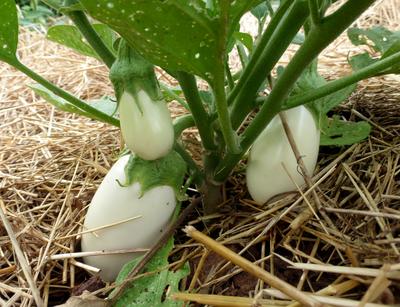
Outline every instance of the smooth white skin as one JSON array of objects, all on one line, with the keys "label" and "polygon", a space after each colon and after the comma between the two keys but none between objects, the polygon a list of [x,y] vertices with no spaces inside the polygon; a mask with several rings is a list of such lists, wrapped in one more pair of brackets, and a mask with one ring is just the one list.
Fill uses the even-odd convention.
[{"label": "smooth white skin", "polygon": [[[246,174],[247,187],[251,196],[257,203],[262,204],[275,195],[285,192],[296,190],[296,186],[289,177],[282,165],[282,162],[298,186],[304,185],[304,179],[299,172],[298,164],[290,145],[278,114],[270,123],[254,143],[250,151]],[[313,174],[317,161],[319,149],[320,132],[311,113],[304,106],[300,106],[295,108],[285,111],[288,123],[299,151],[309,174]]]},{"label": "smooth white skin", "polygon": [[162,101],[153,101],[145,91],[141,90],[137,93],[138,101],[135,101],[132,95],[125,91],[121,97],[119,108],[121,129],[123,138],[127,146],[130,150],[141,158],[147,160],[153,160],[158,159],[168,154],[172,148],[174,141],[174,133],[172,120],[167,105]]},{"label": "smooth white skin", "polygon": [[[151,248],[159,239],[169,222],[176,205],[176,197],[173,189],[168,186],[161,186],[148,190],[140,199],[140,183],[135,183],[128,187],[121,187],[116,180],[118,179],[121,183],[125,182],[124,168],[130,156],[122,156],[113,166],[103,180],[94,196],[87,212],[84,224],[84,230],[92,229],[125,220],[129,218],[141,215],[141,217],[124,223],[98,230],[94,233],[86,233],[82,235],[81,247],[83,252],[91,251],[142,248]],[[114,281],[123,265],[135,257],[143,254],[141,253],[84,257],[84,263],[101,269],[100,274],[101,278],[106,281]]]}]

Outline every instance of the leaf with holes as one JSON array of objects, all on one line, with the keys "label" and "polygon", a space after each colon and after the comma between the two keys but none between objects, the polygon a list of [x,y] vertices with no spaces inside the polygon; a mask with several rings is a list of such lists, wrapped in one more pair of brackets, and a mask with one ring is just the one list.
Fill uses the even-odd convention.
[{"label": "leaf with holes", "polygon": [[206,79],[210,79],[214,73],[215,67],[219,66],[217,53],[218,39],[216,23],[208,16],[201,1],[171,0],[167,1],[151,0],[136,0],[127,5],[125,0],[102,0],[98,1],[82,0],[81,2],[89,13],[93,17],[108,25],[115,30],[150,61],[159,66],[173,70],[182,70],[196,74]]},{"label": "leaf with holes", "polygon": [[[132,282],[130,287],[126,290],[125,290],[114,306],[133,307],[141,306],[145,307],[149,306],[160,307],[177,307],[182,305],[182,302],[172,301],[167,296],[164,300],[165,291],[169,286],[169,292],[173,293],[178,291],[178,286],[181,279],[188,275],[189,271],[189,266],[187,265],[175,272],[169,271],[168,267],[168,256],[173,246],[173,237],[167,243],[148,263],[145,268],[149,275],[138,279]],[[141,258],[135,259],[125,265],[122,269],[116,281],[117,284],[122,283],[133,267],[137,265]],[[150,273],[154,271],[154,275]]]},{"label": "leaf with holes", "polygon": [[[213,76],[221,69],[221,52],[225,50],[224,46],[228,40],[221,32],[220,25],[218,18],[222,14],[211,15],[206,6],[206,2],[198,0],[136,0],[127,5],[126,1],[118,0],[103,0],[97,1],[81,0],[81,2],[91,16],[108,25],[123,37],[145,57],[154,64],[170,70],[180,70],[195,74],[212,83]],[[227,28],[228,26],[227,36],[231,35],[243,14],[262,1],[256,0],[249,1],[232,1],[229,6]]]},{"label": "leaf with holes", "polygon": [[[393,32],[381,26],[368,29],[350,28],[347,33],[353,44],[358,45],[366,45],[373,49],[376,52],[381,54],[381,60],[400,51],[400,31]],[[380,60],[378,59],[380,58],[372,57],[367,51],[349,58],[349,62],[353,69],[354,70],[358,70],[366,67]],[[375,73],[376,75],[392,73],[396,74],[400,73],[400,64],[397,64],[383,71]]]},{"label": "leaf with holes", "polygon": [[[85,40],[80,32],[75,26],[69,25],[57,25],[49,28],[47,35],[47,39],[68,47],[84,55],[92,57],[99,59],[99,56]],[[114,32],[107,26],[103,24],[94,24],[93,26],[95,30],[99,35],[109,49],[109,50],[113,50],[113,44],[115,37]]]},{"label": "leaf with holes", "polygon": [[18,41],[18,23],[16,5],[14,0],[2,0],[0,3],[0,60],[1,60],[10,64],[18,62],[16,57],[16,53]]},{"label": "leaf with holes", "polygon": [[350,145],[361,141],[367,138],[371,130],[370,126],[367,122],[363,121],[357,122],[349,122],[340,120],[339,116],[334,115],[333,118],[329,118],[325,117],[321,129],[320,146],[339,146]]},{"label": "leaf with holes", "polygon": [[366,45],[372,48],[377,52],[382,54],[388,50],[392,45],[396,41],[400,40],[400,31],[393,32],[381,26],[376,26],[378,27],[373,27],[369,29],[351,28],[347,31],[348,36],[353,44],[358,46],[359,45]]}]

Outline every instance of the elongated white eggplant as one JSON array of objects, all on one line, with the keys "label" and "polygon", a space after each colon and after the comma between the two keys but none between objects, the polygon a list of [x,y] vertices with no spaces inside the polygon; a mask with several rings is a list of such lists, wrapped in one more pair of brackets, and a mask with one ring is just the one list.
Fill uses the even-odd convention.
[{"label": "elongated white eggplant", "polygon": [[[176,189],[171,178],[164,178],[168,168],[174,166],[171,161],[179,161],[173,152],[174,156],[165,163],[161,160],[148,162],[143,160],[135,161],[127,168],[127,164],[131,162],[132,156],[127,155],[120,158],[112,167],[101,183],[88,209],[84,224],[84,230],[99,229],[94,231],[83,234],[81,244],[82,251],[114,250],[138,248],[150,248],[155,244],[162,234],[169,222],[177,204],[176,195]],[[83,262],[101,269],[100,276],[106,281],[113,281],[124,264],[142,253],[117,254],[85,257]],[[180,164],[169,175],[181,177],[173,180],[181,183],[185,170],[185,166]],[[155,173],[154,168],[163,172],[159,180],[153,176],[150,180],[145,178]],[[127,176],[127,171],[134,173]],[[137,180],[138,176],[144,180]],[[158,180],[160,184],[154,183]],[[174,171],[179,168],[179,172]]]},{"label": "elongated white eggplant", "polygon": [[144,90],[141,90],[134,96],[128,92],[124,92],[120,100],[119,110],[122,135],[128,148],[134,153],[143,159],[148,160],[153,160],[158,159],[166,155],[171,151],[174,141],[174,133],[172,120],[166,104],[162,101],[153,101]]},{"label": "elongated white eggplant", "polygon": [[[304,184],[304,179],[299,170],[297,161],[286,135],[278,114],[269,124],[254,143],[250,151],[246,174],[247,187],[252,198],[258,203],[263,204],[274,195],[296,189],[296,187],[285,170],[283,166],[284,165],[295,182],[300,186]],[[287,120],[297,146],[302,157],[308,172],[312,174],[315,168],[318,156],[319,148],[320,131],[310,111],[304,105],[285,111]]]}]

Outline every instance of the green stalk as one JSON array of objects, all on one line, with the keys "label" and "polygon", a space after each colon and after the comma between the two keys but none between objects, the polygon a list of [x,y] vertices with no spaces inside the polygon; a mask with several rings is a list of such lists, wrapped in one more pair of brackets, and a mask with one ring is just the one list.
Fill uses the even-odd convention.
[{"label": "green stalk", "polygon": [[[337,80],[331,81],[324,85],[316,89],[305,92],[307,93],[296,95],[291,97],[286,101],[282,107],[282,110],[286,110],[312,101],[326,96],[342,89],[350,85],[362,80],[372,77],[376,76],[379,72],[383,71],[391,66],[400,62],[400,52],[399,52],[380,60],[377,62],[359,70],[346,77],[343,77]],[[261,99],[264,100],[257,103],[263,104],[266,99]]]},{"label": "green stalk", "polygon": [[218,67],[216,67],[211,86],[214,93],[215,103],[218,116],[218,120],[221,130],[228,152],[233,153],[240,152],[238,137],[232,127],[229,115],[228,107],[225,90],[225,69],[224,65],[226,58],[226,41],[229,22],[229,16],[230,0],[219,0],[220,12],[220,22],[219,33],[220,37],[225,38],[219,40],[218,51],[219,63]]},{"label": "green stalk", "polygon": [[181,135],[183,131],[191,127],[195,126],[195,124],[193,116],[190,114],[185,114],[175,119],[173,123],[174,127],[174,133],[176,138],[177,138]]},{"label": "green stalk", "polygon": [[287,0],[279,7],[277,11],[268,25],[267,29],[261,37],[258,44],[253,50],[248,64],[241,74],[238,82],[234,89],[230,94],[228,98],[228,105],[231,105],[236,98],[236,97],[242,89],[246,82],[252,70],[262,53],[265,47],[269,41],[271,37],[287,10],[293,2],[295,0]]},{"label": "green stalk", "polygon": [[235,85],[233,77],[230,70],[228,61],[226,61],[225,64],[225,71],[228,87],[231,91],[233,89]]},{"label": "green stalk", "polygon": [[[307,3],[302,0],[298,0],[293,5],[278,25],[275,30],[254,66],[248,77],[244,82],[242,89],[238,94],[232,106],[231,113],[231,120],[233,128],[237,129],[254,106],[248,101],[253,101],[261,86],[275,65],[287,48],[303,24],[309,13]],[[251,66],[250,62],[247,66]],[[275,16],[275,18],[278,14],[278,11]]]},{"label": "green stalk", "polygon": [[[83,36],[94,50],[100,57],[105,64],[110,68],[115,60],[115,55],[111,52],[97,33],[89,21],[84,12],[80,11],[73,11],[66,14],[71,19]],[[77,0],[70,0],[65,3],[69,5],[77,3]]]},{"label": "green stalk", "polygon": [[313,25],[318,25],[320,22],[320,15],[318,3],[318,0],[308,0],[308,2],[310,13],[311,21]]},{"label": "green stalk", "polygon": [[247,66],[248,62],[248,55],[247,55],[245,50],[242,44],[240,43],[239,43],[235,45],[237,46],[236,47],[239,57],[242,67],[245,68]]},{"label": "green stalk", "polygon": [[366,0],[362,1],[356,0],[349,0],[334,13],[323,19],[319,25],[312,28],[305,41],[283,72],[277,81],[273,89],[258,113],[254,119],[244,132],[241,144],[242,152],[234,155],[228,154],[221,163],[217,170],[214,179],[217,181],[224,181],[241,158],[246,152],[258,136],[264,129],[272,119],[281,109],[281,104],[288,95],[296,81],[303,71],[319,53],[347,28],[354,20],[374,2],[374,0]]},{"label": "green stalk", "polygon": [[196,81],[194,76],[185,72],[177,72],[177,79],[182,89],[191,112],[193,116],[194,121],[197,127],[202,141],[203,147],[207,150],[211,151],[217,149],[214,140],[214,135],[209,115],[205,109],[199,94]]},{"label": "green stalk", "polygon": [[42,77],[27,67],[19,61],[16,61],[12,63],[13,68],[14,67],[25,74],[32,79],[45,87],[56,95],[66,100],[78,108],[92,115],[100,121],[119,127],[119,120],[112,117],[100,111],[74,96],[58,87],[52,83]]},{"label": "green stalk", "polygon": [[229,153],[236,153],[240,152],[239,141],[238,137],[232,127],[231,121],[229,115],[224,84],[224,80],[222,76],[216,78],[213,89],[218,117],[219,122],[222,134]]}]

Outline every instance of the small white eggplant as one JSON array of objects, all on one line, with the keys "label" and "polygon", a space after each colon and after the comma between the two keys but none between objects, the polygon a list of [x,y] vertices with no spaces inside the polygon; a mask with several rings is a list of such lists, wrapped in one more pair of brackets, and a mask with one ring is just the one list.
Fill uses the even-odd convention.
[{"label": "small white eggplant", "polygon": [[123,138],[128,148],[139,157],[146,160],[155,160],[167,155],[171,151],[174,141],[174,133],[172,120],[167,106],[162,100],[158,101],[153,101],[145,91],[141,89],[133,95],[126,91],[121,96],[119,108],[121,129]]},{"label": "small white eggplant", "polygon": [[[251,196],[256,202],[260,204],[264,203],[273,196],[278,194],[296,189],[295,185],[292,181],[282,165],[284,164],[290,175],[299,186],[304,185],[304,179],[299,170],[295,155],[292,150],[278,114],[273,119],[256,140],[251,148],[246,173],[246,180],[248,189]],[[320,132],[311,112],[304,105],[285,111],[289,127],[293,135],[296,144],[302,157],[307,170],[309,174],[313,173],[316,165],[319,149]]]},{"label": "small white eggplant", "polygon": [[[127,155],[120,158],[112,167],[101,183],[90,204],[84,223],[84,231],[119,222],[134,217],[138,218],[129,221],[84,234],[82,236],[81,247],[83,252],[91,251],[142,248],[150,248],[155,244],[162,234],[169,222],[176,206],[176,200],[175,189],[169,185],[150,187],[142,192],[143,185],[135,180],[130,186],[120,186],[128,181],[126,177],[125,168],[131,156]],[[132,253],[128,254],[120,254],[84,257],[84,262],[100,269],[100,275],[104,281],[113,281],[124,264],[143,253]],[[138,170],[139,174],[145,172]]]}]

